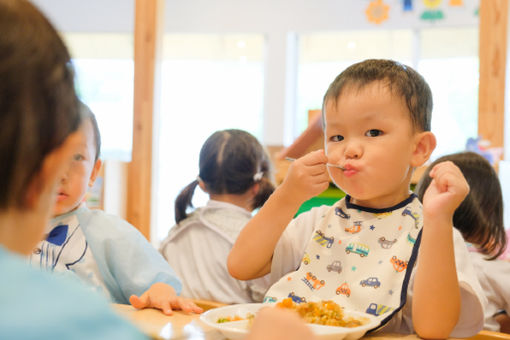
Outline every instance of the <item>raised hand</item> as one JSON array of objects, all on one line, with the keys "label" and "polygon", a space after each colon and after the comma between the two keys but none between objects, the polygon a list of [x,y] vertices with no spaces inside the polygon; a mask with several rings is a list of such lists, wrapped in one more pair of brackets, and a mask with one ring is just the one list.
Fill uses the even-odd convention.
[{"label": "raised hand", "polygon": [[326,165],[328,161],[328,159],[323,150],[318,150],[309,153],[293,162],[289,168],[285,179],[282,184],[282,188],[286,193],[288,195],[299,201],[303,202],[319,194],[328,188],[330,180]]},{"label": "raised hand", "polygon": [[430,172],[432,180],[423,197],[423,204],[424,214],[428,216],[433,216],[436,218],[443,218],[451,220],[456,209],[462,202],[469,192],[469,186],[460,169],[451,161],[438,163]]}]

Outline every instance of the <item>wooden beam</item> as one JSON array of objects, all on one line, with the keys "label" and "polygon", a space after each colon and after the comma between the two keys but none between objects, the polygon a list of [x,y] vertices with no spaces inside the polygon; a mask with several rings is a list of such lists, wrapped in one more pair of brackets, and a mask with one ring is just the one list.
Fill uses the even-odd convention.
[{"label": "wooden beam", "polygon": [[161,23],[160,17],[162,12],[164,0],[136,0],[135,11],[134,56],[134,107],[132,160],[128,168],[128,183],[126,216],[128,221],[140,230],[145,237],[150,240],[151,212],[152,154],[153,118],[155,95],[155,76],[156,66],[159,62]]},{"label": "wooden beam", "polygon": [[491,147],[503,147],[504,143],[505,82],[506,70],[507,42],[508,0],[480,0],[480,8],[479,13],[480,17],[479,30],[479,60],[480,64],[479,93],[478,132],[479,136],[491,142]]}]

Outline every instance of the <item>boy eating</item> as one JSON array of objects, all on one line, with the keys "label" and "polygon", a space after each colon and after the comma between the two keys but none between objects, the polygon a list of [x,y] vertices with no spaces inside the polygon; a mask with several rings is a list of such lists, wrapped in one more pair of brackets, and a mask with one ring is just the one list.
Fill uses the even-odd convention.
[{"label": "boy eating", "polygon": [[[284,181],[240,234],[229,256],[228,265],[230,273],[238,279],[251,279],[270,273],[275,283],[265,295],[270,301],[290,297],[296,301],[333,300],[348,310],[361,311],[375,315],[379,319],[381,330],[396,332],[416,332],[423,338],[467,337],[477,333],[483,327],[483,295],[470,263],[466,262],[467,250],[460,234],[453,229],[452,218],[454,211],[468,193],[469,187],[460,170],[450,162],[438,164],[431,173],[432,183],[424,197],[423,206],[410,190],[410,182],[413,170],[427,161],[437,142],[431,131],[432,94],[425,80],[411,68],[390,60],[367,60],[347,68],[333,81],[325,95],[323,105],[325,149],[309,153],[292,164]],[[348,195],[331,207],[322,206],[293,218],[301,203],[327,189],[330,179]],[[328,167],[327,162],[341,167]],[[311,260],[300,263],[303,257]]]}]

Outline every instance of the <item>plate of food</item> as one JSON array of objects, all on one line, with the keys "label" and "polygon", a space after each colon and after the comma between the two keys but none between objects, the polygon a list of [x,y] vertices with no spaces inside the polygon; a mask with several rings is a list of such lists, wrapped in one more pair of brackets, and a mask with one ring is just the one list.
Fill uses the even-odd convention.
[{"label": "plate of food", "polygon": [[317,338],[323,340],[329,339],[342,340],[355,340],[360,338],[369,330],[377,327],[379,321],[373,315],[361,312],[345,310],[333,301],[329,301],[311,302],[296,304],[289,299],[285,299],[281,302],[277,303],[257,303],[230,305],[209,310],[201,315],[200,320],[209,326],[219,330],[224,336],[230,339],[242,339],[249,331],[252,322],[258,310],[265,307],[274,308],[287,308],[295,310],[307,324],[317,336]]}]

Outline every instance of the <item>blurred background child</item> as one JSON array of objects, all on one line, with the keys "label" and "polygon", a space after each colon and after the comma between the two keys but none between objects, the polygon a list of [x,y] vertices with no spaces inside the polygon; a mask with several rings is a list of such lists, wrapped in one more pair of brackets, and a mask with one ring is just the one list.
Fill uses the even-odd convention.
[{"label": "blurred background child", "polygon": [[[261,302],[269,283],[265,277],[250,281],[242,281],[232,278],[228,272],[226,265],[227,256],[240,231],[252,216],[252,211],[262,206],[274,189],[270,160],[263,147],[254,136],[242,130],[230,129],[215,132],[206,141],[200,150],[199,169],[199,176],[181,191],[175,202],[176,225],[170,230],[169,234],[162,244],[160,251],[184,282],[182,296],[232,303]],[[206,205],[195,210],[189,216],[185,210],[192,205],[192,198],[197,185],[210,197]]]},{"label": "blurred background child", "polygon": [[177,296],[181,288],[181,283],[169,265],[136,228],[118,217],[106,214],[103,210],[89,210],[84,201],[88,188],[92,186],[101,167],[100,152],[101,141],[96,119],[87,106],[81,104],[81,110],[85,119],[79,129],[86,137],[75,155],[67,172],[62,176],[54,209],[54,216],[47,228],[47,238],[41,241],[30,257],[32,265],[52,271],[63,272],[71,271],[92,286],[106,294],[113,302],[125,304],[130,303],[137,308],[152,307],[160,309],[166,314],[172,314],[172,308],[182,309],[188,312],[201,312],[200,308],[190,301]]},{"label": "blurred background child", "polygon": [[110,309],[105,299],[91,291],[75,280],[66,280],[30,267],[25,258],[41,238],[51,215],[57,184],[85,136],[78,129],[81,119],[74,87],[73,69],[68,51],[56,31],[43,15],[32,4],[23,0],[0,0],[0,110],[0,205],[0,267],[2,274],[0,281],[0,337],[4,339],[141,339],[145,338],[136,328],[119,317]]},{"label": "blurred background child", "polygon": [[503,221],[503,201],[501,188],[497,173],[487,160],[479,154],[472,152],[462,152],[441,157],[431,164],[425,172],[416,188],[417,195],[422,201],[424,193],[431,182],[430,171],[436,164],[446,161],[451,161],[460,168],[470,187],[470,192],[455,211],[453,218],[453,226],[459,230],[470,248],[470,255],[481,285],[488,300],[484,328],[488,330],[500,331],[500,325],[495,316],[499,319],[503,319],[510,306],[510,287],[507,282],[510,277],[510,262],[496,259],[504,252],[507,242]]}]

